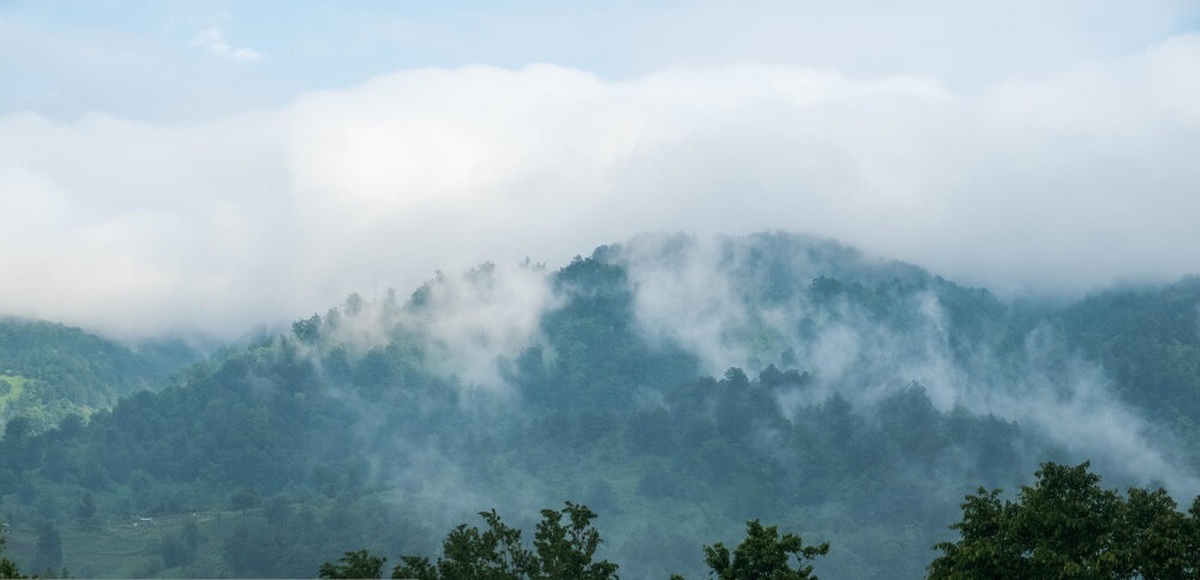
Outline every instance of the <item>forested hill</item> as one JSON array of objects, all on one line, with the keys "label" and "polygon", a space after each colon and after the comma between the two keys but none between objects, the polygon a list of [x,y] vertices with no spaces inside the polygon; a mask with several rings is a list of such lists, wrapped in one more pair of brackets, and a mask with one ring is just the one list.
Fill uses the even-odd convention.
[{"label": "forested hill", "polygon": [[55,425],[68,416],[86,416],[95,410],[110,408],[121,397],[138,391],[157,389],[171,373],[200,357],[198,350],[180,341],[148,341],[136,350],[78,329],[52,323],[11,318],[0,318],[0,421],[22,416],[29,429],[39,432]]},{"label": "forested hill", "polygon": [[485,265],[463,274],[439,274],[406,299],[350,297],[343,306],[298,320],[290,333],[195,364],[163,390],[137,392],[109,410],[40,435],[10,431],[0,443],[0,505],[10,526],[9,553],[31,571],[67,569],[82,576],[306,576],[347,549],[432,554],[444,529],[492,507],[511,521],[570,499],[597,511],[603,557],[620,563],[623,578],[702,577],[700,546],[719,540],[733,545],[749,519],[760,519],[832,546],[814,569],[823,579],[923,577],[935,543],[950,539],[963,496],[982,486],[1016,489],[1042,461],[1091,462],[1110,484],[1164,485],[1184,499],[1198,492],[1197,328],[1200,285],[1189,279],[1165,288],[1103,292],[1066,307],[1001,301],[985,290],[966,288],[906,264],[872,258],[832,242],[784,234],[701,240],[683,235],[642,237],[577,258],[561,270]]},{"label": "forested hill", "polygon": [[1101,363],[1108,372],[1123,399],[1150,412],[1161,422],[1172,425],[1194,442],[1200,440],[1200,384],[1200,278],[1190,277],[1162,287],[1115,290],[1094,294],[1064,310],[1058,318],[1071,341],[1091,359]]}]

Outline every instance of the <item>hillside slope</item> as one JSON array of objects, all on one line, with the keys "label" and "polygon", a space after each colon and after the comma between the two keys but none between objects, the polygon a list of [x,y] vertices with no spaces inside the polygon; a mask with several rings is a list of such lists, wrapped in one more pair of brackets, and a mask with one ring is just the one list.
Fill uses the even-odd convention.
[{"label": "hillside slope", "polygon": [[[746,519],[759,518],[833,546],[815,569],[822,578],[921,577],[935,542],[948,539],[962,496],[981,485],[1015,488],[1044,460],[1091,461],[1110,483],[1163,484],[1182,498],[1197,493],[1196,452],[1177,423],[1198,418],[1188,410],[1140,400],[1139,376],[1102,347],[1130,333],[1126,318],[1141,320],[1160,303],[1195,313],[1195,296],[1154,289],[1137,300],[1110,299],[1103,293],[1068,307],[1005,303],[985,290],[966,288],[910,265],[872,258],[829,241],[778,233],[702,240],[683,235],[649,236],[601,248],[559,270],[485,265],[460,275],[442,273],[402,301],[391,294],[374,301],[351,296],[342,307],[295,322],[293,332],[195,364],[167,389],[128,396],[114,408],[40,435],[10,432],[0,443],[0,497],[12,528],[12,554],[29,567],[36,560],[94,576],[306,576],[345,550],[367,547],[382,554],[430,553],[440,531],[493,507],[520,527],[541,508],[577,500],[598,511],[604,557],[620,562],[623,577],[702,576],[701,544],[736,541]],[[1166,345],[1145,355],[1150,362],[1172,352],[1171,368],[1196,361],[1161,325],[1143,324],[1132,339]],[[59,563],[36,548],[48,521],[66,538]],[[154,533],[120,549],[114,539],[143,517],[158,522]],[[1182,379],[1153,383],[1166,391],[1189,388]],[[127,549],[121,561],[94,555]]]},{"label": "hillside slope", "polygon": [[56,425],[68,416],[86,417],[96,410],[111,408],[120,397],[139,391],[158,389],[169,375],[200,356],[199,350],[179,341],[159,341],[142,343],[137,350],[75,328],[54,323],[0,317],[0,424],[13,417],[23,417],[35,433]]}]

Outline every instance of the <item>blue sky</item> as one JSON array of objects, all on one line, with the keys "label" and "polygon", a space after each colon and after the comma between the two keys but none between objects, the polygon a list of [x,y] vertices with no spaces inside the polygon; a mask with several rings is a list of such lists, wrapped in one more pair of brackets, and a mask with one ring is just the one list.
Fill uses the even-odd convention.
[{"label": "blue sky", "polygon": [[[528,63],[549,62],[614,76],[634,74],[642,66],[637,55],[615,37],[628,33],[636,35],[643,22],[637,21],[669,6],[650,3],[481,3],[353,2],[80,2],[9,2],[0,12],[6,23],[4,71],[12,82],[4,89],[5,110],[30,109],[56,116],[69,116],[96,109],[132,116],[164,119],[222,114],[246,108],[279,105],[306,90],[349,86],[376,75],[419,67],[452,67],[481,64],[518,68]],[[202,40],[206,31],[217,31],[223,48]]]},{"label": "blue sky", "polygon": [[1200,5],[1186,0],[953,2],[949,0],[814,2],[381,2],[17,1],[0,1],[0,266],[11,280],[0,289],[0,313],[51,318],[129,338],[172,331],[229,335],[323,311],[353,290],[371,294],[392,285],[405,293],[437,270],[531,258],[551,264],[648,230],[735,234],[776,228],[824,235],[1005,293],[1076,293],[1116,281],[1165,279],[1200,271],[1196,155],[1200,145]]},{"label": "blue sky", "polygon": [[1092,59],[1116,57],[1195,28],[1200,9],[1191,2],[990,2],[965,7],[953,2],[643,2],[234,2],[93,0],[86,2],[11,0],[0,4],[3,19],[0,111],[32,110],[64,119],[93,109],[136,118],[168,119],[210,117],[252,108],[282,105],[306,90],[346,87],[376,75],[420,67],[459,67],[478,63],[516,69],[533,62],[583,69],[609,79],[627,78],[671,66],[702,66],[749,61],[835,69],[850,75],[913,74],[933,76],[965,90],[976,90],[1006,77],[1049,74]]}]

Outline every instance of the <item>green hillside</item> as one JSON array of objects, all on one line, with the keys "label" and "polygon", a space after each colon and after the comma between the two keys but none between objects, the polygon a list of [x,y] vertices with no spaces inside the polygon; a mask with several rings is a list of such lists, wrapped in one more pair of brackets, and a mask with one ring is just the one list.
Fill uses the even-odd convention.
[{"label": "green hillside", "polygon": [[136,350],[78,329],[54,323],[0,317],[0,424],[16,416],[24,417],[34,432],[40,432],[56,425],[68,416],[87,417],[96,410],[110,408],[120,397],[139,391],[160,388],[170,374],[199,357],[198,350],[178,341],[145,342]]},{"label": "green hillside", "polygon": [[[87,576],[312,576],[320,564],[362,547],[383,554],[435,554],[443,532],[492,508],[527,530],[540,509],[574,500],[598,512],[602,557],[620,563],[623,578],[703,577],[701,546],[718,541],[735,546],[749,520],[758,519],[832,546],[814,565],[821,578],[916,578],[924,575],[935,544],[953,539],[963,497],[981,486],[1018,489],[1043,461],[1091,462],[1111,485],[1166,485],[1181,497],[1196,493],[1197,453],[1180,424],[1200,419],[1191,407],[1164,404],[1188,392],[1194,337],[1169,334],[1200,302],[1188,283],[1126,295],[1100,293],[1073,305],[1013,304],[900,263],[878,260],[828,241],[777,233],[707,242],[684,236],[651,237],[603,247],[557,271],[485,265],[462,275],[439,275],[406,299],[350,297],[344,306],[296,321],[291,332],[193,364],[162,390],[130,389],[112,410],[102,408],[42,433],[15,419],[0,442],[0,509],[9,525],[9,553],[25,570],[60,569]],[[24,366],[4,371],[10,397],[53,375]],[[1157,361],[1165,365],[1152,387],[1167,394],[1150,397],[1137,369]],[[46,556],[44,535],[51,524],[63,543],[61,561]],[[1104,346],[1121,341],[1162,345],[1133,352]]]}]

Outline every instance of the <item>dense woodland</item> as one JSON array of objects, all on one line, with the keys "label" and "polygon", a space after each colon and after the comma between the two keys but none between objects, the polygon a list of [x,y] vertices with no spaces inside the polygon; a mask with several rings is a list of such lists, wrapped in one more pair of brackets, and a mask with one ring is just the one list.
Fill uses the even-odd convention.
[{"label": "dense woodland", "polygon": [[21,418],[21,428],[38,434],[72,416],[86,418],[95,410],[111,408],[120,398],[138,391],[159,389],[168,377],[183,365],[199,358],[205,346],[181,341],[145,341],[132,349],[61,324],[0,317],[0,422]]},{"label": "dense woodland", "polygon": [[[491,319],[506,300],[507,270],[486,264],[462,276],[440,274],[406,299],[350,297],[342,307],[299,319],[289,330],[191,362],[196,352],[177,343],[128,347],[57,325],[16,321],[0,323],[0,399],[6,423],[0,445],[0,509],[8,538],[4,554],[27,573],[91,576],[307,576],[351,552],[439,557],[444,531],[492,509],[530,530],[540,509],[570,501],[594,510],[598,560],[617,562],[626,578],[703,577],[709,570],[702,546],[737,545],[751,520],[830,545],[811,565],[820,578],[950,577],[939,564],[968,550],[954,547],[976,531],[962,503],[1007,514],[1046,466],[1084,463],[1118,489],[1135,485],[1126,502],[1170,499],[1153,491],[1163,484],[1189,506],[1200,469],[1200,281],[1102,290],[1074,302],[1005,299],[948,281],[910,265],[873,259],[831,242],[783,234],[764,234],[703,244],[687,236],[667,236],[602,247],[555,272],[527,264],[516,275],[545,282],[548,296],[531,332],[516,339],[470,321]],[[1062,428],[1077,419],[1115,413],[1132,441],[1160,463],[1132,463],[1113,446]],[[672,324],[655,322],[655,304],[677,307]],[[1064,410],[1053,422],[1021,405]]]}]

